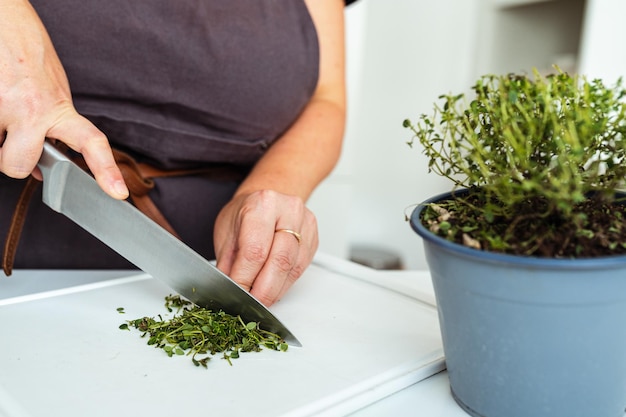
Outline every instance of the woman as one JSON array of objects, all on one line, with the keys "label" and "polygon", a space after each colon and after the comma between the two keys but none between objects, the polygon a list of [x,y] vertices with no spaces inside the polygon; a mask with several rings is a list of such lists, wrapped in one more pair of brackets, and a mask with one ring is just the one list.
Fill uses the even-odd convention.
[{"label": "woman", "polygon": [[[315,217],[304,205],[309,195],[333,168],[340,154],[345,118],[343,0],[282,0],[251,2],[246,0],[173,2],[165,0],[143,2],[123,0],[95,1],[0,0],[0,13],[4,18],[0,30],[0,132],[6,133],[0,152],[0,169],[5,175],[0,181],[0,231],[5,231],[23,182],[16,179],[39,175],[36,166],[45,137],[58,140],[80,153],[102,189],[114,198],[125,199],[129,193],[111,152],[111,145],[162,171],[198,170],[209,174],[158,177],[150,196],[182,240],[208,258],[217,257],[217,266],[267,306],[278,300],[309,265],[319,243]],[[128,263],[67,220],[33,199],[14,263],[17,268],[124,268]],[[212,168],[225,166],[231,176],[211,176]]]}]

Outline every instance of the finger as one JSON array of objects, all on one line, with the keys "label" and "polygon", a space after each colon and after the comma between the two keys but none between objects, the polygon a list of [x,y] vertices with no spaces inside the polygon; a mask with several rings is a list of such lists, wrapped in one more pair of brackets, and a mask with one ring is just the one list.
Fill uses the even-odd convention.
[{"label": "finger", "polygon": [[6,133],[6,138],[0,149],[0,170],[8,176],[13,178],[22,179],[27,177],[34,169],[41,155],[43,140],[44,142],[44,132],[38,132],[34,130],[18,129],[16,128]]},{"label": "finger", "polygon": [[128,197],[129,193],[120,171],[115,162],[110,145],[105,135],[83,116],[75,114],[65,118],[48,131],[48,136],[62,141],[74,150],[82,154],[88,166],[100,187],[113,198],[124,199]]},{"label": "finger", "polygon": [[302,275],[311,263],[318,248],[319,244],[319,238],[315,222],[313,228],[304,228],[302,239],[295,265],[291,270],[283,284],[283,285],[275,301],[279,301],[291,287]]},{"label": "finger", "polygon": [[229,239],[225,242],[221,242],[217,240],[214,241],[214,245],[216,258],[217,262],[216,265],[218,269],[219,269],[227,275],[231,275],[232,266],[235,258],[236,248],[235,243],[233,239]]},{"label": "finger", "polygon": [[231,200],[231,201],[222,208],[215,221],[213,237],[217,268],[226,274],[232,277],[232,271],[238,249],[238,244],[239,232],[241,224],[241,218],[238,214],[240,210],[241,199],[237,200]]},{"label": "finger", "polygon": [[295,266],[294,266],[284,282],[279,294],[276,299],[277,302],[301,276],[311,263],[318,248],[319,244],[319,237],[316,219],[312,212],[307,211],[307,215],[303,224],[303,228],[301,234],[301,241]]},{"label": "finger", "polygon": [[264,304],[268,306],[277,301],[283,292],[283,288],[289,288],[292,284],[304,271],[304,266],[302,262],[298,262],[299,256],[306,252],[306,245],[302,247],[302,238],[303,222],[308,212],[300,199],[290,198],[286,201],[288,209],[281,211],[281,215],[277,219],[270,251],[268,258],[256,278],[252,286],[251,294]]},{"label": "finger", "polygon": [[276,232],[273,239],[270,252],[266,261],[253,284],[251,294],[266,306],[270,306],[277,301],[283,292],[283,288],[287,285],[287,289],[300,275],[304,271],[297,268],[300,249],[300,243],[292,235],[282,232]]},{"label": "finger", "polygon": [[273,222],[269,223],[253,214],[242,217],[237,240],[237,247],[231,269],[231,278],[247,291],[251,291],[252,285],[262,268],[269,255],[274,232]]}]

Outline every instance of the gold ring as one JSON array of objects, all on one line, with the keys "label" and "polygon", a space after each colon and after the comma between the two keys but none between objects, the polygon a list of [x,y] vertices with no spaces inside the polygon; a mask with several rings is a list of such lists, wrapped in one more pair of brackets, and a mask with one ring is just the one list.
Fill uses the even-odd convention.
[{"label": "gold ring", "polygon": [[300,234],[292,230],[288,229],[278,229],[274,232],[276,233],[281,232],[285,232],[290,234],[294,236],[296,239],[299,245],[301,244],[301,240],[302,238]]}]

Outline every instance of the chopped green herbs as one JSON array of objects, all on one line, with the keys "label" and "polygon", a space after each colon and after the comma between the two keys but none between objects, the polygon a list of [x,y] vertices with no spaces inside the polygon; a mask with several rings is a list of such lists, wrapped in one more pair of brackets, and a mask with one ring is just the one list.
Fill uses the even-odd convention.
[{"label": "chopped green herbs", "polygon": [[118,307],[120,308],[117,308],[118,313],[123,314],[125,314],[124,308],[122,307]]},{"label": "chopped green herbs", "polygon": [[[168,320],[163,319],[160,314],[157,318],[145,317],[129,321],[118,328],[125,330],[132,326],[142,332],[141,337],[148,337],[147,344],[162,349],[170,357],[177,355],[191,355],[193,365],[207,367],[207,363],[215,353],[222,353],[224,358],[232,365],[231,359],[239,358],[240,352],[259,352],[263,347],[274,350],[286,351],[288,346],[278,335],[260,328],[259,323],[253,322],[245,323],[240,316],[233,316],[222,311],[214,312],[195,305],[177,295],[171,295],[165,298],[165,306],[168,312],[174,312],[175,316]],[[202,358],[198,355],[207,355]]]}]

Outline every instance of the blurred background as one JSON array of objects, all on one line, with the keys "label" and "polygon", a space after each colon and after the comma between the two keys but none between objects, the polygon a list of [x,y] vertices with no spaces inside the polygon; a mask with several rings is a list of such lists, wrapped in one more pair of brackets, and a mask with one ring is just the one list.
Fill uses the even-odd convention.
[{"label": "blurred background", "polygon": [[440,94],[466,92],[479,76],[488,73],[529,72],[536,68],[543,72],[550,71],[554,63],[570,73],[578,72],[593,78],[600,77],[611,83],[626,72],[626,27],[621,20],[626,14],[626,0],[361,0],[346,8],[348,117],[344,151],[338,167],[309,200],[309,207],[317,214],[320,230],[320,251],[366,264],[379,269],[427,269],[420,240],[405,220],[413,205],[435,194],[448,191],[451,183],[427,172],[426,159],[418,148],[410,149],[406,143],[411,137],[410,131],[401,126],[405,118],[415,119],[422,113],[432,113],[432,105]]}]

